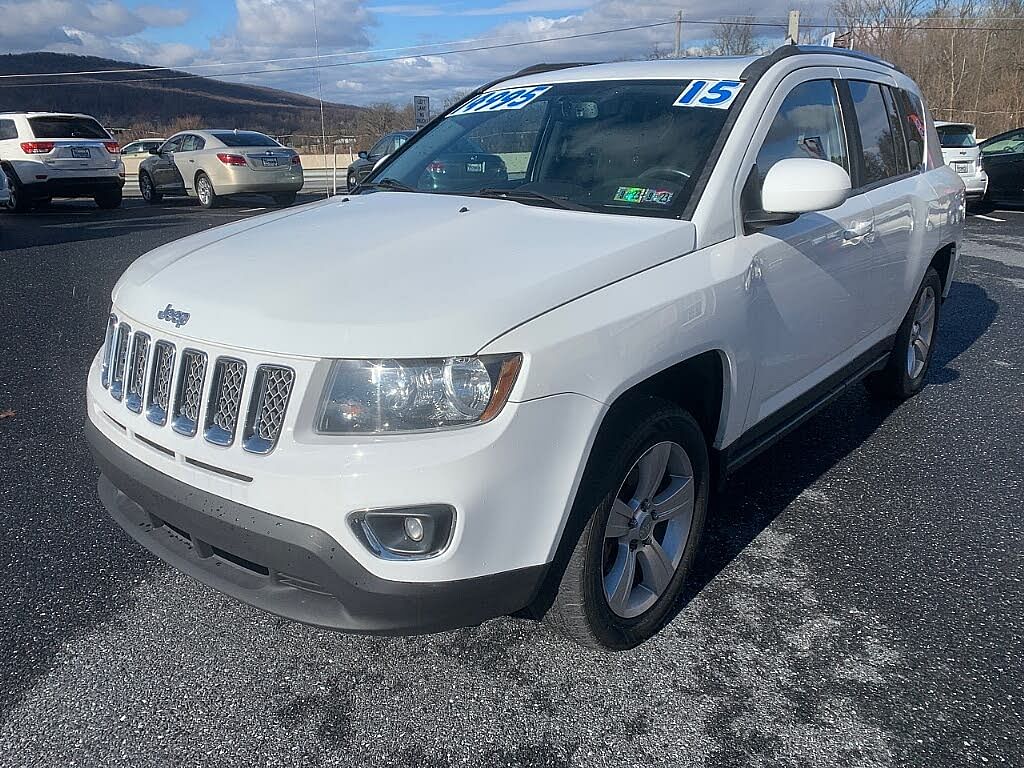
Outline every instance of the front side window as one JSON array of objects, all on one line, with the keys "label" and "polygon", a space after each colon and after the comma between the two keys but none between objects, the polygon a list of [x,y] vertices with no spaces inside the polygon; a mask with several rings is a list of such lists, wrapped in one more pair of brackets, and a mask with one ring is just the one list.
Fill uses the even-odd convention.
[{"label": "front side window", "polygon": [[851,80],[849,85],[860,133],[863,155],[863,177],[860,182],[865,186],[884,181],[901,174],[900,165],[897,158],[893,127],[890,125],[888,110],[879,85],[871,82]]},{"label": "front side window", "polygon": [[185,136],[183,135],[179,135],[171,138],[161,147],[161,152],[176,152],[180,150]]},{"label": "front side window", "polygon": [[810,158],[826,160],[835,163],[849,172],[850,163],[835,84],[830,80],[814,80],[799,84],[787,95],[771,125],[756,159],[757,168],[762,180],[772,166],[780,160],[791,158]]},{"label": "front side window", "polygon": [[500,197],[530,204],[582,208],[601,212],[663,216],[678,216],[692,196],[700,174],[725,123],[734,92],[724,87],[706,101],[726,108],[683,105],[691,80],[663,81],[610,81],[563,83],[482,95],[481,109],[468,102],[429,128],[369,180],[370,192],[374,183],[388,178],[414,191]]}]

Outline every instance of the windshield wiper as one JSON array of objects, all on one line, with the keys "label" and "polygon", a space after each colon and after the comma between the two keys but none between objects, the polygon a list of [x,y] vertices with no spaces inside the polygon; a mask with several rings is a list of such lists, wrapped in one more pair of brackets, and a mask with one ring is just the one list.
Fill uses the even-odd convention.
[{"label": "windshield wiper", "polygon": [[592,211],[592,208],[563,198],[554,197],[537,191],[520,189],[482,188],[475,194],[481,197],[504,199],[512,201],[526,203],[530,201],[542,201],[559,208],[578,211]]},{"label": "windshield wiper", "polygon": [[390,177],[386,177],[376,182],[357,185],[359,189],[374,188],[384,189],[390,191],[413,192],[420,191],[395,179]]}]

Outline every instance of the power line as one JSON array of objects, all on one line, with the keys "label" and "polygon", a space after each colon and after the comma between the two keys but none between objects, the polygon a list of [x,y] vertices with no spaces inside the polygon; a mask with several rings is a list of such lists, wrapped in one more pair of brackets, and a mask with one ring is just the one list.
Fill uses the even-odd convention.
[{"label": "power line", "polygon": [[[499,44],[468,47],[422,54],[418,55],[440,57],[456,54],[509,48],[600,36],[659,27],[674,24],[676,20],[668,20],[638,25],[557,36],[533,40],[518,41]],[[415,54],[393,56],[323,64],[317,64],[223,73],[216,73],[213,77],[222,78],[261,74],[273,74],[324,68],[334,68],[364,64],[383,63],[415,58]],[[83,81],[14,83],[2,84],[0,88],[25,87],[43,87],[129,83],[148,83],[197,79],[212,76],[183,73],[168,77],[104,79],[87,80]],[[56,74],[40,73],[28,77],[47,77],[63,75],[72,76],[81,76],[85,73],[60,73]],[[106,74],[109,70],[89,74]],[[436,43],[438,47],[451,43]],[[137,72],[141,70],[134,69],[127,72]],[[302,57],[306,59],[316,57]],[[152,68],[158,70],[165,68]]]}]

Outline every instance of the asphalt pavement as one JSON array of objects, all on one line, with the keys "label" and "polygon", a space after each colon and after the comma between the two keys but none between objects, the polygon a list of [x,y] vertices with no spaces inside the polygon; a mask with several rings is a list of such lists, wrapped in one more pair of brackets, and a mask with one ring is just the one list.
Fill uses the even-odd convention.
[{"label": "asphalt pavement", "polygon": [[84,374],[102,336],[110,289],[128,263],[155,246],[205,228],[262,212],[267,202],[256,198],[209,212],[186,200],[150,206],[132,198],[118,211],[103,212],[88,203],[62,203],[26,216],[0,215],[0,760],[0,766],[528,766],[1024,766],[1024,448],[1024,211],[987,211],[970,219],[963,263],[943,315],[927,390],[898,409],[870,401],[859,386],[746,468],[718,500],[686,604],[662,634],[634,651],[613,655],[584,651],[531,620],[499,619],[475,628],[425,637],[379,638],[335,634],[271,617],[192,581],[148,555],[109,520],[95,495],[97,474],[82,438]]}]

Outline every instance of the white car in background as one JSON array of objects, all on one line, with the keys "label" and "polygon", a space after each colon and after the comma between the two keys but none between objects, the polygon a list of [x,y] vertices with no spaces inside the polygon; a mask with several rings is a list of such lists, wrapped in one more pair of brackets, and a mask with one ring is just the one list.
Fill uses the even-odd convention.
[{"label": "white car in background", "polygon": [[698,550],[711,487],[861,380],[875,396],[903,401],[924,388],[943,303],[954,277],[964,222],[964,184],[942,160],[937,137],[915,82],[886,62],[846,50],[787,46],[765,57],[700,58],[532,68],[478,90],[407,141],[349,194],[209,230],[164,245],[132,263],[113,290],[104,341],[88,373],[86,433],[100,469],[99,497],[126,532],[169,563],[217,589],[286,618],[354,632],[419,633],[463,626],[526,609],[591,648],[625,649],[648,639],[673,616]]},{"label": "white car in background", "polygon": [[936,121],[935,125],[942,148],[943,160],[955,170],[964,182],[968,199],[978,200],[986,197],[989,182],[988,175],[982,166],[981,151],[976,138],[976,128],[973,124]]},{"label": "white car in background", "polygon": [[45,112],[0,113],[0,168],[7,178],[11,196],[6,209],[19,213],[31,210],[35,205],[48,202],[54,198],[93,198],[100,208],[109,209],[121,206],[124,181],[124,168],[118,144],[96,120],[88,115]]}]

